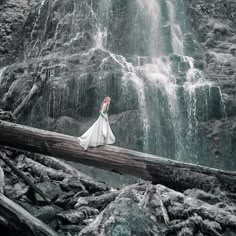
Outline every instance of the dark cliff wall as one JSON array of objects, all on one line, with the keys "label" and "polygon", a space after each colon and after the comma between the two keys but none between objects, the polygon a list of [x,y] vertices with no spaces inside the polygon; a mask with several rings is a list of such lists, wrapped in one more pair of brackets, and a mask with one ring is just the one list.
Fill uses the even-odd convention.
[{"label": "dark cliff wall", "polygon": [[[110,112],[112,129],[119,137],[117,145],[140,150],[143,148],[143,130],[139,129],[142,123],[138,109],[137,98],[138,94],[127,85],[122,84],[120,78],[129,70],[124,63],[117,63],[117,58],[106,52],[99,49],[88,51],[95,46],[94,35],[97,29],[96,20],[93,13],[98,9],[98,1],[93,0],[69,1],[17,0],[17,1],[0,1],[0,68],[7,65],[0,80],[0,107],[9,110],[14,110],[28,93],[41,69],[46,67],[50,68],[51,76],[45,89],[39,96],[28,114],[24,115],[20,122],[47,129],[78,135],[85,131],[98,115],[97,111],[102,97],[111,91],[113,97],[113,101]],[[201,141],[200,156],[199,162],[222,168],[235,169],[236,143],[236,126],[235,122],[236,110],[236,65],[236,35],[235,23],[236,1],[219,1],[185,0],[187,14],[192,31],[201,45],[203,50],[195,50],[196,65],[204,71],[208,79],[217,83],[221,91],[221,98],[224,104],[225,118],[218,114],[220,104],[215,104],[215,108],[211,108],[210,120],[201,121],[199,135]],[[128,1],[118,1],[113,10],[115,20],[109,24],[115,24],[112,31],[108,33],[108,48],[113,47],[114,51],[120,50],[124,54],[134,48],[126,48],[121,36],[123,31],[129,32],[128,24],[129,16],[127,9]],[[130,38],[128,32],[123,39]],[[166,132],[168,137],[172,137],[170,132]],[[119,19],[122,15],[125,19]],[[138,58],[130,58],[134,61]]]},{"label": "dark cliff wall", "polygon": [[190,0],[185,1],[189,18],[189,23],[192,27],[194,32],[205,51],[200,60],[205,72],[209,80],[214,81],[219,85],[222,93],[222,98],[224,103],[225,115],[225,119],[219,119],[216,117],[208,121],[201,123],[202,147],[205,147],[203,153],[214,163],[216,167],[221,166],[232,169],[236,168],[235,160],[236,152],[236,1],[232,0],[211,0],[207,1],[201,0]]},{"label": "dark cliff wall", "polygon": [[0,3],[0,67],[4,66],[14,62],[18,56],[22,58],[24,54],[23,47],[23,42],[24,38],[23,36],[24,32],[23,30],[26,20],[28,17],[30,12],[34,10],[36,5],[42,1],[40,0],[29,0],[31,1],[23,0],[1,0]]},{"label": "dark cliff wall", "polygon": [[[119,80],[123,74],[123,65],[117,64],[116,60],[110,53],[97,49],[91,50],[94,46],[94,34],[97,29],[95,13],[98,1],[90,0],[73,1],[41,0],[39,1],[7,1],[1,4],[0,13],[4,31],[0,37],[4,50],[0,52],[1,68],[7,64],[7,69],[2,71],[2,79],[0,79],[0,105],[2,109],[13,111],[21,102],[35,82],[42,68],[48,68],[50,72],[50,78],[43,92],[36,98],[35,103],[24,115],[19,121],[38,127],[79,136],[87,129],[98,115],[100,103],[105,96],[112,94],[113,99],[110,111],[110,121],[115,133],[119,133],[118,145],[125,146],[141,150],[142,146],[142,132],[138,128],[141,121],[137,109],[137,95],[132,95],[135,99],[130,96],[132,89],[122,88]],[[16,30],[6,33],[4,28],[11,28],[17,23]],[[125,99],[120,95],[126,93]]]}]

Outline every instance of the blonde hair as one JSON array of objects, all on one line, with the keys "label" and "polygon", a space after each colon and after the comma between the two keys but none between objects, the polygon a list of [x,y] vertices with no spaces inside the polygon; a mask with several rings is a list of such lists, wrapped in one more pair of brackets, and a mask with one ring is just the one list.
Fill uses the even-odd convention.
[{"label": "blonde hair", "polygon": [[101,102],[100,111],[101,111],[104,103],[107,103],[108,105],[107,109],[108,111],[111,99],[110,97],[105,97],[103,100],[102,104]]}]

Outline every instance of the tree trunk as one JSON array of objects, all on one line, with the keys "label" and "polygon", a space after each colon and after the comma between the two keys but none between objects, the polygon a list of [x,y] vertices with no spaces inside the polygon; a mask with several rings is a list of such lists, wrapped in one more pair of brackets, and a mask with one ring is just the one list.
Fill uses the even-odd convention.
[{"label": "tree trunk", "polygon": [[5,179],[4,172],[0,164],[0,193],[3,193],[4,191],[5,183]]},{"label": "tree trunk", "polygon": [[34,154],[30,156],[33,160],[38,162],[48,167],[58,170],[63,170],[63,172],[73,175],[80,176],[81,178],[88,179],[92,179],[92,178],[79,171],[79,170],[66,163],[63,161],[62,161],[50,156],[47,156],[38,154]]},{"label": "tree trunk", "polygon": [[37,81],[33,86],[30,91],[27,95],[13,112],[13,116],[16,117],[22,112],[27,108],[25,107],[29,107],[30,102],[33,98],[35,96],[40,93],[41,89],[45,83],[48,77],[49,76],[50,76],[48,69],[47,71],[41,74],[37,77]]},{"label": "tree trunk", "polygon": [[209,191],[219,186],[223,190],[234,193],[236,192],[236,172],[225,171],[197,165],[179,162],[161,157],[139,152],[113,146],[104,146],[97,148],[91,148],[86,152],[80,147],[78,139],[75,137],[53,132],[38,129],[25,126],[4,121],[0,121],[0,144],[29,151],[56,157],[66,160],[80,163],[112,171],[123,174],[133,175],[153,182],[162,184],[177,190],[182,190],[192,188],[198,188],[207,191]]},{"label": "tree trunk", "polygon": [[46,198],[45,194],[38,188],[36,186],[30,179],[29,177],[28,177],[20,170],[13,164],[11,162],[4,153],[0,151],[0,159],[2,159],[5,163],[7,165],[11,168],[13,172],[21,178],[22,178],[25,183],[29,185],[32,189],[42,197],[45,201],[49,203],[50,201],[50,200]]}]

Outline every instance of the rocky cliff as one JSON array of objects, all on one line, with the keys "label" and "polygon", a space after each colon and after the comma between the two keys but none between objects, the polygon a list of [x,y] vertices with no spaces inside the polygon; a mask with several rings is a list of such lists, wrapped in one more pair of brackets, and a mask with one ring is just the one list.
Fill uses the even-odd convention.
[{"label": "rocky cliff", "polygon": [[[79,0],[1,0],[0,8],[0,109],[14,111],[34,89],[33,95],[17,116],[17,122],[78,136],[84,132],[97,118],[100,103],[104,96],[109,95],[113,98],[109,115],[111,126],[117,138],[116,145],[161,155],[172,158],[231,170],[235,170],[236,140],[236,73],[235,68],[236,46],[236,2],[232,0],[186,0],[182,1],[156,0]],[[160,185],[154,185],[143,181],[119,190],[110,189],[106,184],[96,181],[67,165],[52,158],[0,147],[6,158],[25,174],[38,189],[38,193],[17,177],[7,163],[0,159],[0,188],[4,195],[15,202],[11,204],[19,209],[18,204],[47,225],[60,235],[163,235],[227,236],[236,234],[235,203],[235,192],[234,183],[229,183],[234,192],[225,192],[212,182],[207,192],[197,189],[189,189],[183,192],[178,192]],[[0,226],[6,235],[14,235],[22,233],[23,228],[30,235],[36,231],[26,226],[21,217],[17,218],[7,210],[0,192],[0,205],[1,211]],[[79,166],[100,180],[117,185],[135,182],[137,179],[131,179]],[[11,219],[11,228],[5,219]]]},{"label": "rocky cliff", "polygon": [[11,1],[2,0],[0,3],[0,13],[1,11],[0,20],[0,26],[1,30],[0,37],[0,60],[1,68],[6,65],[8,65],[16,61],[18,57],[24,54],[23,48],[23,44],[24,38],[22,36],[25,23],[31,11],[35,10],[34,9],[41,0],[25,1],[27,0],[19,1]]},{"label": "rocky cliff", "polygon": [[[234,169],[235,143],[235,32],[234,20],[235,6],[234,1],[188,1],[176,3],[169,1],[134,2],[105,0],[101,1],[85,0],[79,2],[73,1],[2,1],[0,6],[1,16],[0,21],[2,25],[0,58],[1,62],[0,87],[1,108],[14,111],[37,81],[37,77],[46,70],[51,71],[47,83],[18,117],[18,122],[25,123],[38,127],[79,136],[88,128],[97,117],[99,105],[104,96],[109,95],[113,98],[110,113],[110,122],[117,139],[116,145],[161,155],[172,158],[221,168]],[[191,57],[195,59],[193,66]],[[151,27],[154,21],[158,23]]]},{"label": "rocky cliff", "polygon": [[[17,106],[27,94],[34,83],[37,75],[41,73],[42,68],[46,68],[50,70],[50,78],[42,94],[36,100],[37,105],[33,104],[27,111],[21,120],[32,125],[69,133],[77,136],[85,131],[97,116],[101,100],[111,90],[114,102],[111,107],[111,124],[119,133],[118,145],[127,145],[132,148],[138,148],[139,138],[143,135],[137,129],[138,125],[133,122],[133,119],[138,123],[140,119],[135,109],[137,109],[137,101],[130,99],[128,93],[125,98],[120,97],[122,87],[118,79],[124,74],[123,69],[123,65],[116,62],[116,58],[112,56],[109,52],[103,51],[98,48],[91,49],[95,46],[94,33],[97,30],[93,13],[93,9],[98,7],[95,1],[83,1],[74,3],[74,1],[40,1],[36,8],[32,8],[29,12],[29,5],[25,4],[13,4],[14,8],[20,6],[25,13],[24,18],[19,19],[18,12],[12,15],[9,21],[7,16],[2,18],[6,28],[13,27],[13,21],[18,23],[17,31],[11,32],[10,36],[11,40],[8,40],[4,32],[2,39],[7,45],[1,55],[2,66],[9,65],[5,68],[2,68],[1,75],[1,93],[2,107],[6,110],[14,110]],[[2,11],[11,15],[12,8],[8,8],[10,3],[2,3]],[[130,135],[127,135],[127,129],[123,127],[130,127]],[[101,70],[104,66],[105,71]]]},{"label": "rocky cliff", "polygon": [[199,0],[195,1],[186,1],[186,5],[188,8],[189,23],[202,46],[204,52],[200,59],[203,65],[204,71],[208,79],[217,83],[221,90],[224,107],[225,116],[222,118],[217,117],[217,114],[210,120],[201,123],[201,135],[203,138],[202,147],[204,147],[203,153],[214,162],[216,167],[224,166],[233,170],[235,169],[236,143],[236,69],[236,2],[232,0],[226,1],[217,0],[211,1],[204,1]]}]

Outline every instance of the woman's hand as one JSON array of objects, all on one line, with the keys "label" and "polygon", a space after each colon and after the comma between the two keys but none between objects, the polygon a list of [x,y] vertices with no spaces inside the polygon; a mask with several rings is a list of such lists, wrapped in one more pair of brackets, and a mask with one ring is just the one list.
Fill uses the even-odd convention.
[{"label": "woman's hand", "polygon": [[100,113],[105,120],[108,121],[108,119],[105,114],[101,111],[100,112]]}]

